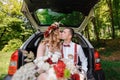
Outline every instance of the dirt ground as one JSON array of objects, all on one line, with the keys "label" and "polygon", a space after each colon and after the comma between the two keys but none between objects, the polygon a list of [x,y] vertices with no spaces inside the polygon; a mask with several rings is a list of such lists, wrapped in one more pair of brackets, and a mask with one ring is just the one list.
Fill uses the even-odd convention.
[{"label": "dirt ground", "polygon": [[107,56],[101,55],[101,59],[103,60],[114,61],[120,61],[120,51],[116,51],[111,54],[113,55]]},{"label": "dirt ground", "polygon": [[97,49],[100,53],[101,54],[101,58],[102,60],[115,61],[120,61],[120,39],[113,39],[115,40],[110,39],[108,40],[100,40],[99,48],[98,46]]}]

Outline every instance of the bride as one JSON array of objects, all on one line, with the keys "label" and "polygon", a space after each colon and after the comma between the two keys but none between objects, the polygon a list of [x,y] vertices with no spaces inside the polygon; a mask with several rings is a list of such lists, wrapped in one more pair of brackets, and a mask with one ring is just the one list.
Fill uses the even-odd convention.
[{"label": "bride", "polygon": [[[45,62],[43,62],[43,58],[47,58],[45,59],[44,60],[44,61],[48,61],[49,63],[51,62],[47,59],[49,59],[49,57],[53,56],[52,61],[52,62],[56,62],[56,56],[58,61],[58,58],[61,58],[60,48],[61,44],[60,40],[60,36],[59,23],[55,22],[56,23],[51,24],[45,32],[44,34],[44,38],[39,45],[37,51],[37,56],[35,60],[33,62],[29,63],[28,63],[23,66],[18,70],[17,70],[15,74],[13,75],[12,80],[46,80],[47,76],[45,75],[48,75],[47,66],[49,66],[49,64],[42,64]],[[56,54],[59,56],[54,55]],[[42,62],[41,60],[42,58]]]},{"label": "bride", "polygon": [[[43,56],[47,57],[45,56],[52,57],[51,61],[52,59],[52,62],[56,62],[56,60],[53,60],[57,58],[58,61],[58,58],[61,58],[61,53],[59,52],[61,52],[60,48],[61,44],[60,39],[60,33],[61,35],[59,28],[59,24],[55,22],[54,24],[53,24],[49,27],[48,28],[45,32],[44,35],[44,39],[40,44],[37,50],[37,57],[35,61],[36,61],[37,64],[37,58],[39,60],[40,57],[43,58]],[[46,80],[48,79],[45,79],[49,77],[45,75],[48,75],[48,72],[44,72],[46,73],[41,73],[39,77],[38,75],[38,80]],[[40,66],[43,65],[42,63]],[[45,65],[44,67],[46,67]]]}]

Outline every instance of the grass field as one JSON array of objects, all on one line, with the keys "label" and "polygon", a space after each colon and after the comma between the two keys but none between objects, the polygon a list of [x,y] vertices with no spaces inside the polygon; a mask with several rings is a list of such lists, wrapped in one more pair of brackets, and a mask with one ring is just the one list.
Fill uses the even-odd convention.
[{"label": "grass field", "polygon": [[4,53],[0,51],[0,80],[3,80],[3,77],[7,74],[9,62],[10,61],[10,57],[12,53],[13,52]]},{"label": "grass field", "polygon": [[[106,79],[107,80],[120,80],[120,61],[110,61],[102,60],[102,67],[105,73]],[[12,52],[6,53],[0,52],[0,80],[3,80],[3,78],[7,73],[9,63],[11,54],[12,54]]]},{"label": "grass field", "polygon": [[120,80],[120,61],[102,61],[102,67],[105,73],[106,80]]}]

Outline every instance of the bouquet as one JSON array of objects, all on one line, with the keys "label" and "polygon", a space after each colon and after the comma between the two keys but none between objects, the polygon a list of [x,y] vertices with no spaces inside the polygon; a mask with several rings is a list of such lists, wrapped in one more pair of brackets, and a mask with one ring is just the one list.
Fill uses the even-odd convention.
[{"label": "bouquet", "polygon": [[78,71],[79,67],[74,65],[74,63],[72,63],[67,59],[61,58],[61,53],[57,52],[54,53],[54,54],[50,52],[48,53],[49,55],[38,58],[34,60],[34,62],[38,68],[38,72],[39,70],[43,70],[43,71],[48,73],[47,80],[69,80],[67,79],[72,80],[84,80],[84,74],[83,76],[79,70]]}]

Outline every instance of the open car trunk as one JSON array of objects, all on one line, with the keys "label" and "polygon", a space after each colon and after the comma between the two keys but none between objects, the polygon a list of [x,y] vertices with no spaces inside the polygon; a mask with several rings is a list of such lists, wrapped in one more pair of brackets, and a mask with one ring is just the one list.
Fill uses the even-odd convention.
[{"label": "open car trunk", "polygon": [[[78,29],[80,32],[83,31],[89,21],[90,20],[91,20],[94,15],[93,8],[98,1],[99,0],[75,0],[77,1],[69,0],[70,1],[66,0],[67,1],[61,0],[24,0],[23,3],[22,10],[21,10],[23,13],[29,20],[33,26],[36,30],[40,29],[40,26],[42,26],[42,21],[37,18],[39,17],[35,15],[35,14],[38,9],[49,9],[54,12],[66,14],[68,14],[68,15],[75,11],[80,12],[83,16],[84,14],[84,19],[81,21],[77,21],[78,23],[79,24],[75,23],[78,25],[72,26],[73,25],[69,25],[66,27],[80,28]],[[59,22],[58,20],[57,22]],[[65,22],[64,20],[63,22]],[[48,24],[47,26],[49,26]]]}]

